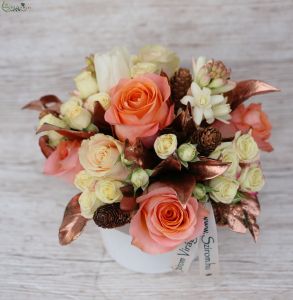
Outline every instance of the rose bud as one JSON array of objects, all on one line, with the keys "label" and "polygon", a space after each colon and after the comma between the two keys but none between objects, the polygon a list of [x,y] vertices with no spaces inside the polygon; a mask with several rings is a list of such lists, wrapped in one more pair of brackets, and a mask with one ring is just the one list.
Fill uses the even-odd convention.
[{"label": "rose bud", "polygon": [[131,176],[131,181],[135,189],[141,188],[143,189],[148,185],[149,181],[149,177],[148,172],[141,168],[135,169]]},{"label": "rose bud", "polygon": [[187,143],[181,145],[180,146],[177,151],[178,155],[181,160],[185,162],[189,162],[193,160],[197,157],[197,152],[196,148],[193,144]]},{"label": "rose bud", "polygon": [[[39,124],[39,129],[44,123],[52,125],[62,128],[66,128],[68,127],[66,123],[62,120],[52,114],[49,113],[40,119]],[[53,147],[57,146],[59,143],[64,137],[58,133],[52,130],[47,131],[43,132],[43,134],[47,135],[49,139],[49,145]]]},{"label": "rose bud", "polygon": [[263,187],[265,182],[261,168],[257,166],[253,166],[249,167],[243,168],[239,179],[241,190],[247,192],[259,192]]},{"label": "rose bud", "polygon": [[91,113],[87,110],[76,104],[77,105],[73,105],[67,110],[65,116],[64,114],[64,119],[72,129],[82,130],[86,128],[90,125],[92,117]]},{"label": "rose bud", "polygon": [[95,193],[98,199],[104,203],[109,204],[116,202],[119,202],[122,198],[123,197],[122,193],[120,189],[122,187],[122,183],[119,181],[107,179],[102,179],[97,182],[97,183],[95,187]]},{"label": "rose bud", "polygon": [[195,197],[198,201],[204,202],[207,201],[208,198],[206,189],[204,185],[199,183],[197,183],[193,191],[193,193]]},{"label": "rose bud", "polygon": [[154,148],[156,153],[161,159],[165,159],[174,153],[177,147],[177,139],[176,135],[172,134],[165,134],[156,138],[154,145]]},{"label": "rose bud", "polygon": [[84,107],[92,113],[94,113],[94,110],[96,102],[99,102],[104,109],[105,110],[107,110],[109,108],[110,104],[110,96],[109,94],[104,92],[100,92],[92,95],[88,97],[84,104]]},{"label": "rose bud", "polygon": [[258,160],[259,156],[259,149],[254,139],[249,133],[241,135],[241,131],[238,131],[235,136],[233,143],[233,145],[239,158],[240,163],[250,163],[255,161]]},{"label": "rose bud", "polygon": [[98,92],[98,85],[96,79],[92,76],[91,72],[87,71],[82,71],[81,73],[74,78],[75,83],[78,90],[82,99],[85,99],[91,95],[97,92]]},{"label": "rose bud", "polygon": [[222,176],[218,176],[210,181],[209,186],[213,189],[210,193],[210,197],[216,202],[220,202],[225,204],[229,204],[232,203],[237,193],[239,187],[239,183],[235,180],[234,179]]}]

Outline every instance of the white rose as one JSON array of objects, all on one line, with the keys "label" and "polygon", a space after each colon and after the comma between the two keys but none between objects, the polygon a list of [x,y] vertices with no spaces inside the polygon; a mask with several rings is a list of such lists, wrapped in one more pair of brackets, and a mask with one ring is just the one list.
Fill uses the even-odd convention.
[{"label": "white rose", "polygon": [[99,207],[104,204],[96,197],[96,196],[95,192],[91,191],[90,191],[86,189],[86,190],[83,191],[79,198],[79,202],[81,211],[81,215],[86,218],[89,219],[93,218],[93,216],[98,207]]},{"label": "white rose", "polygon": [[82,170],[75,176],[74,183],[75,186],[82,191],[87,190],[85,189],[92,190],[93,190],[96,182],[96,178],[95,178],[89,174],[86,170]]},{"label": "white rose", "polygon": [[176,53],[160,45],[147,45],[139,50],[139,52],[137,56],[137,60],[140,62],[147,62],[156,64],[159,69],[164,71],[168,76],[170,78],[178,69],[180,64],[180,60]]},{"label": "white rose", "polygon": [[102,179],[97,182],[97,183],[95,187],[95,192],[98,199],[104,203],[109,204],[116,202],[119,202],[122,198],[123,197],[122,193],[120,189],[122,187],[122,183],[118,181],[106,179]]},{"label": "white rose", "polygon": [[131,65],[129,53],[126,48],[120,47],[112,49],[109,53],[103,54],[95,54],[94,59],[95,68],[98,85],[101,92],[107,92],[114,86],[118,83],[120,79],[125,78],[130,78],[130,69]]},{"label": "white rose", "polygon": [[239,179],[241,190],[247,192],[259,192],[263,187],[265,182],[261,168],[257,166],[251,166],[249,167],[243,168]]},{"label": "white rose", "polygon": [[177,147],[177,139],[176,135],[172,134],[165,134],[156,138],[154,145],[154,148],[156,153],[161,159],[165,159],[169,156],[174,153]]},{"label": "white rose", "polygon": [[76,96],[72,96],[65,102],[63,102],[60,108],[60,111],[62,115],[65,115],[67,111],[69,111],[72,107],[73,106],[77,106],[75,105],[82,106],[83,104],[83,100]]},{"label": "white rose", "polygon": [[148,62],[140,62],[132,66],[131,71],[131,77],[135,77],[143,75],[147,73],[159,73],[159,69],[156,64]]},{"label": "white rose", "polygon": [[249,134],[243,134],[242,136],[240,131],[236,133],[233,143],[235,149],[239,158],[240,162],[247,163],[252,162],[258,160],[259,156],[259,149],[255,141],[251,135]]},{"label": "white rose", "polygon": [[64,114],[64,119],[67,123],[72,129],[82,130],[86,128],[90,125],[92,117],[91,113],[88,110],[76,104],[75,105],[71,105],[71,107],[67,109],[65,115]]},{"label": "white rose", "polygon": [[[48,114],[46,115],[40,119],[39,124],[39,129],[44,123],[52,125],[62,128],[66,128],[68,127],[66,123],[62,120],[58,118],[52,114]],[[55,131],[54,130],[50,130],[48,131],[44,131],[43,134],[48,136],[49,140],[49,145],[53,147],[56,147],[60,142],[60,141],[64,139],[64,137]]]},{"label": "white rose", "polygon": [[219,159],[222,154],[223,150],[227,148],[232,148],[232,142],[223,142],[218,146],[217,146],[215,150],[209,155],[210,158],[215,159]]},{"label": "white rose", "polygon": [[75,83],[78,90],[82,99],[85,99],[91,95],[97,92],[98,92],[98,85],[96,79],[93,77],[91,72],[87,71],[82,71],[79,75],[74,78]]},{"label": "white rose", "polygon": [[223,150],[221,158],[222,162],[228,163],[232,163],[231,164],[227,170],[225,171],[223,175],[228,176],[226,177],[236,178],[237,174],[239,173],[241,169],[239,165],[239,159],[237,154],[233,148],[227,148]]},{"label": "white rose", "polygon": [[148,184],[149,182],[149,176],[147,172],[143,169],[141,168],[135,169],[131,176],[131,181],[134,186],[136,189],[140,188],[140,187],[144,189]]},{"label": "white rose", "polygon": [[178,155],[181,160],[185,162],[189,162],[195,159],[197,155],[197,151],[195,146],[194,145],[189,143],[185,143],[185,144],[180,145],[177,151]]},{"label": "white rose", "polygon": [[218,176],[210,181],[209,186],[213,189],[210,193],[210,197],[216,202],[220,202],[223,203],[228,204],[232,203],[237,193],[239,187],[239,183],[235,180],[231,178],[222,176]]},{"label": "white rose", "polygon": [[107,93],[102,92],[91,95],[90,97],[88,97],[84,104],[84,107],[89,111],[94,114],[94,110],[96,102],[99,102],[104,109],[105,110],[107,110],[109,108],[110,104],[110,95]]}]

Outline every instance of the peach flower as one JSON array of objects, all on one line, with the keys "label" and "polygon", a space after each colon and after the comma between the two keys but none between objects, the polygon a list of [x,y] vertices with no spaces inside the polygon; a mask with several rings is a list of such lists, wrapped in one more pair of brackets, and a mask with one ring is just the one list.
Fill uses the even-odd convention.
[{"label": "peach flower", "polygon": [[61,177],[67,181],[71,183],[74,181],[75,175],[81,171],[82,167],[79,162],[78,151],[80,147],[80,143],[77,141],[61,141],[58,145],[54,152],[49,156],[45,163],[44,168],[44,173],[47,175],[57,176]]},{"label": "peach flower", "polygon": [[265,151],[270,152],[274,149],[268,141],[267,141],[271,134],[272,127],[270,122],[266,114],[262,111],[261,104],[253,103],[246,107],[242,104],[237,107],[231,114],[230,124],[225,124],[220,122],[216,122],[213,126],[217,127],[221,132],[224,137],[233,136],[239,129],[242,133],[246,133],[250,130],[253,137],[257,143],[259,148]]},{"label": "peach flower", "polygon": [[120,140],[124,142],[127,138],[132,143],[134,143],[137,137],[145,138],[148,144],[152,144],[159,129],[161,129],[169,125],[174,118],[174,107],[169,105],[168,100],[170,96],[170,87],[167,78],[154,74],[147,74],[131,79],[121,79],[117,85],[110,91],[111,99],[111,105],[105,114],[105,120],[115,126],[115,132]]},{"label": "peach flower", "polygon": [[115,139],[111,136],[99,133],[95,135],[90,137],[89,139],[83,140],[79,152],[79,159],[81,164],[88,173],[92,176],[99,178],[104,178],[106,177],[118,180],[123,180],[127,177],[129,172],[125,166],[121,162],[120,157],[123,151],[123,146],[121,142]]},{"label": "peach flower", "polygon": [[186,208],[182,206],[178,199],[176,191],[172,188],[162,183],[153,183],[148,189],[145,194],[137,198],[139,205],[139,209],[132,219],[130,225],[130,234],[132,237],[132,243],[143,251],[152,254],[164,253],[174,249],[182,243],[195,238],[202,234],[204,226],[203,218],[209,214],[195,198],[191,197],[187,203]]}]

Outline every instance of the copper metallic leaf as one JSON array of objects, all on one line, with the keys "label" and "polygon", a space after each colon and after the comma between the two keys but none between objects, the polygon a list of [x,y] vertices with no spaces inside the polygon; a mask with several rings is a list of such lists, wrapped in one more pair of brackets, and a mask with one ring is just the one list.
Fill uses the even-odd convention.
[{"label": "copper metallic leaf", "polygon": [[189,163],[189,168],[190,172],[194,175],[197,181],[203,181],[207,180],[212,179],[222,174],[227,170],[230,165],[230,163],[224,163],[221,161],[203,157],[201,157],[201,160],[195,162]]},{"label": "copper metallic leaf", "polygon": [[93,135],[97,133],[95,132],[79,131],[61,128],[50,124],[44,123],[36,132],[37,134],[42,132],[51,130],[55,131],[65,137],[71,140],[78,140],[87,139]]},{"label": "copper metallic leaf", "polygon": [[87,223],[88,219],[84,218],[81,214],[80,207],[78,200],[80,196],[80,194],[78,194],[72,198],[68,204],[65,210],[63,220],[61,225],[59,229],[59,241],[61,245],[67,245],[79,237],[79,236]]},{"label": "copper metallic leaf", "polygon": [[134,162],[134,163],[142,168],[147,169],[153,169],[159,162],[159,160],[156,155],[153,149],[149,149],[145,147],[140,139],[136,139],[136,141],[134,144],[130,144],[130,143],[127,139],[125,142],[124,151],[124,155],[126,159]]},{"label": "copper metallic leaf", "polygon": [[136,208],[137,204],[136,201],[136,197],[132,196],[123,196],[123,197],[120,202],[120,209],[124,211],[132,211]]},{"label": "copper metallic leaf", "polygon": [[92,116],[92,123],[99,128],[99,132],[110,135],[112,135],[113,131],[111,125],[105,121],[104,117],[105,113],[105,111],[102,105],[98,102],[95,103],[94,112]]},{"label": "copper metallic leaf", "polygon": [[153,177],[164,174],[174,171],[180,171],[181,169],[181,163],[177,156],[175,155],[171,155],[166,159],[162,160],[153,170],[152,176],[150,177]]},{"label": "copper metallic leaf", "polygon": [[47,109],[52,111],[53,113],[54,111],[59,113],[62,102],[57,96],[53,95],[46,95],[40,98],[40,99],[29,102],[29,103],[22,107],[22,109],[28,109],[40,111]]},{"label": "copper metallic leaf", "polygon": [[246,81],[242,81],[238,82],[235,88],[226,94],[227,98],[228,96],[228,101],[231,105],[232,110],[233,110],[242,103],[251,97],[256,95],[263,94],[280,91],[280,90],[264,82],[257,80],[244,80]]},{"label": "copper metallic leaf", "polygon": [[184,170],[185,171],[177,172],[170,172],[167,174],[161,176],[155,181],[157,182],[161,182],[174,189],[176,191],[179,201],[184,207],[191,196],[196,182],[194,176],[186,171]]},{"label": "copper metallic leaf", "polygon": [[216,221],[218,225],[223,226],[228,226],[232,230],[239,233],[244,233],[249,230],[254,240],[256,241],[259,235],[260,230],[258,225],[256,222],[256,218],[259,214],[260,210],[259,202],[256,196],[252,196],[248,194],[245,194],[243,199],[239,202],[235,204],[228,204],[218,203],[212,202]]},{"label": "copper metallic leaf", "polygon": [[48,141],[49,143],[49,139],[47,135],[46,135],[39,137],[39,146],[43,154],[47,159],[55,149],[50,146],[49,147]]}]

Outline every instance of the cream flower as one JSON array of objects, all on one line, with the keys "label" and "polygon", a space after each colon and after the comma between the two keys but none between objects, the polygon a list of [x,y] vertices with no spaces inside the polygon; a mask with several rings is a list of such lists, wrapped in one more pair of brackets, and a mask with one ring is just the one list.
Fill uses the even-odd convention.
[{"label": "cream flower", "polygon": [[147,172],[143,169],[141,168],[135,169],[131,176],[131,182],[136,189],[140,188],[140,187],[144,189],[148,184],[149,182],[149,176]]},{"label": "cream flower", "polygon": [[189,162],[195,159],[197,155],[197,151],[195,145],[189,143],[185,143],[185,144],[180,145],[177,151],[178,155],[181,160],[185,162]]},{"label": "cream flower", "polygon": [[241,190],[247,192],[259,192],[263,187],[265,182],[261,168],[258,166],[252,166],[242,169],[242,171],[239,180]]},{"label": "cream flower", "polygon": [[120,156],[123,151],[123,146],[121,142],[117,140],[110,136],[99,133],[82,142],[79,152],[79,158],[81,164],[88,173],[95,177],[108,177],[119,180],[123,180],[128,176],[128,171],[126,167],[122,164],[120,160]]},{"label": "cream flower", "polygon": [[228,204],[232,203],[237,193],[239,187],[239,183],[235,180],[231,178],[223,176],[219,176],[215,178],[211,180],[210,179],[209,186],[213,189],[210,193],[210,197],[216,202],[220,202],[223,203]]},{"label": "cream flower", "polygon": [[203,119],[206,119],[207,123],[211,124],[217,119],[226,122],[230,118],[229,114],[231,111],[230,106],[226,103],[226,99],[221,95],[211,95],[211,90],[207,87],[201,88],[197,83],[193,82],[191,85],[191,91],[192,95],[186,95],[181,99],[181,103],[187,105],[189,102],[193,110],[193,117],[196,124],[200,125]]},{"label": "cream flower", "polygon": [[155,64],[159,69],[164,71],[168,76],[170,78],[178,69],[180,64],[180,60],[176,53],[160,45],[148,45],[140,49],[137,57],[137,61],[140,62],[147,62]]},{"label": "cream flower", "polygon": [[80,98],[76,96],[71,96],[67,101],[63,102],[60,108],[61,115],[63,115],[64,116],[72,107],[77,106],[75,105],[82,106],[83,104],[83,100]]},{"label": "cream flower", "polygon": [[107,110],[110,106],[110,96],[109,94],[104,92],[102,92],[94,94],[87,98],[84,104],[84,107],[89,111],[92,113],[94,113],[95,106],[96,102],[99,102],[104,109],[105,110]]},{"label": "cream flower", "polygon": [[160,70],[156,64],[148,62],[139,62],[132,66],[131,71],[131,77],[135,77],[143,75],[147,73],[159,73]]},{"label": "cream flower", "polygon": [[254,139],[249,133],[247,134],[242,134],[242,136],[240,131],[238,131],[235,135],[235,137],[233,141],[233,145],[239,158],[240,162],[245,163],[250,163],[255,161],[259,159],[259,149]]},{"label": "cream flower", "polygon": [[[44,124],[48,124],[56,126],[62,128],[68,128],[67,124],[62,120],[58,118],[52,114],[48,114],[46,115],[40,119],[39,124],[39,128]],[[43,134],[48,136],[49,140],[49,145],[53,147],[57,146],[60,142],[60,141],[64,139],[64,137],[55,131],[54,130],[50,130],[48,131],[44,131]]]},{"label": "cream flower", "polygon": [[104,203],[109,204],[116,202],[119,202],[122,198],[123,197],[122,193],[120,189],[122,187],[122,183],[119,181],[112,180],[108,179],[100,179],[96,184],[95,189],[95,193],[98,199]]},{"label": "cream flower", "polygon": [[209,157],[215,159],[219,159],[223,162],[227,163],[231,163],[231,164],[227,170],[225,171],[223,175],[227,177],[236,178],[237,174],[239,173],[241,169],[239,165],[239,159],[237,154],[235,150],[232,145],[232,142],[227,142],[221,144],[215,149],[213,153],[211,153]]},{"label": "cream flower", "polygon": [[177,139],[176,135],[172,134],[165,134],[156,138],[154,145],[154,148],[156,153],[161,159],[165,159],[169,156],[174,153],[177,147]]},{"label": "cream flower", "polygon": [[90,125],[92,117],[91,113],[89,111],[77,104],[72,104],[71,106],[67,108],[65,114],[63,118],[66,122],[72,129],[81,130],[85,129]]},{"label": "cream flower", "polygon": [[76,176],[74,180],[74,185],[79,189],[82,191],[86,190],[87,189],[92,191],[94,189],[96,181],[96,178],[89,174],[86,170],[81,170]]},{"label": "cream flower", "polygon": [[101,92],[107,92],[114,86],[118,83],[120,79],[125,78],[130,78],[130,71],[131,63],[129,54],[126,48],[120,47],[116,47],[118,48],[113,48],[110,52],[103,54],[95,54],[94,59],[95,68],[98,85]]},{"label": "cream flower", "polygon": [[75,83],[78,90],[82,99],[85,99],[98,91],[98,85],[96,79],[93,77],[91,72],[87,71],[82,71],[79,75],[74,78]]},{"label": "cream flower", "polygon": [[95,192],[85,189],[80,196],[78,201],[79,201],[81,211],[81,215],[86,218],[89,219],[93,218],[93,216],[98,207],[102,206],[103,204],[96,196]]}]

